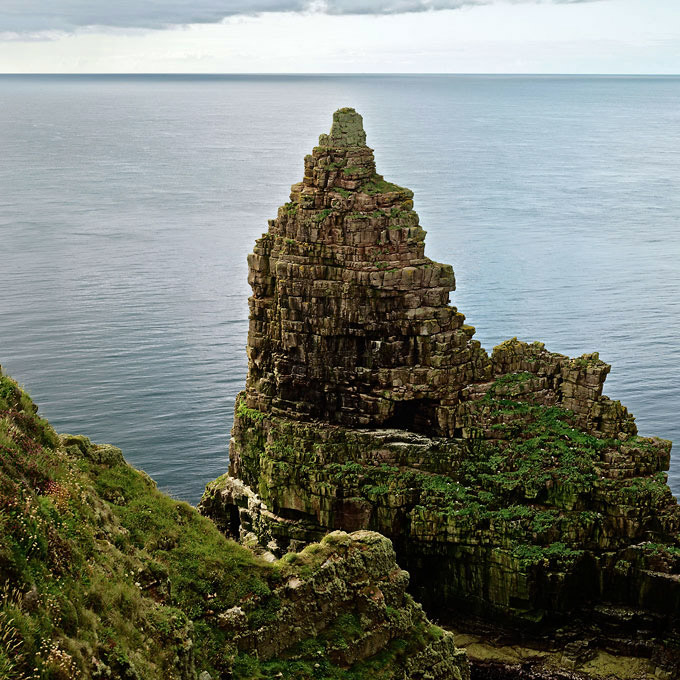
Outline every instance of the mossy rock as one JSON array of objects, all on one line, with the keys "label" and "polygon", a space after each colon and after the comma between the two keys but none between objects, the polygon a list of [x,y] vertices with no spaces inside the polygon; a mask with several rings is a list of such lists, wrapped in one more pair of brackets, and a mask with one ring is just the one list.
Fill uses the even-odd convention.
[{"label": "mossy rock", "polygon": [[121,449],[110,444],[93,444],[85,435],[78,435],[62,434],[60,437],[62,443],[66,449],[73,453],[78,453],[94,463],[103,465],[112,466],[124,463],[124,457]]}]

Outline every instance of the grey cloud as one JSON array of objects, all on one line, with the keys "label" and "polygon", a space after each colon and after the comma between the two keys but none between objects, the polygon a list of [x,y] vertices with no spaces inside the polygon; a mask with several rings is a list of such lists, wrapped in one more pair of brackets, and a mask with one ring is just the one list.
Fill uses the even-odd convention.
[{"label": "grey cloud", "polygon": [[[334,15],[349,14],[367,14],[378,15],[453,9],[469,6],[488,4],[493,0],[247,0],[0,0],[0,34],[23,34],[47,31],[69,31],[88,26],[159,29],[171,26],[195,23],[216,23],[227,17],[238,15],[250,15],[272,12],[293,12],[316,11]],[[592,2],[597,0],[545,0],[554,3]],[[513,2],[539,2],[542,0],[509,0]]]},{"label": "grey cloud", "polygon": [[252,2],[244,0],[45,0],[0,0],[0,31],[12,32],[67,31],[86,26],[100,26],[159,29],[174,25],[197,23],[216,23],[228,16],[278,11],[302,11],[308,3],[303,0],[256,0]]}]

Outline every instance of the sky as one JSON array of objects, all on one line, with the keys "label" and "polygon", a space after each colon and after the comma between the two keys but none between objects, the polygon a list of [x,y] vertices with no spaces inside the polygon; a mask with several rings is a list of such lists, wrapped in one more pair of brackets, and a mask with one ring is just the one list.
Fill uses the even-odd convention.
[{"label": "sky", "polygon": [[565,73],[680,74],[680,0],[139,0],[0,0],[0,73]]}]

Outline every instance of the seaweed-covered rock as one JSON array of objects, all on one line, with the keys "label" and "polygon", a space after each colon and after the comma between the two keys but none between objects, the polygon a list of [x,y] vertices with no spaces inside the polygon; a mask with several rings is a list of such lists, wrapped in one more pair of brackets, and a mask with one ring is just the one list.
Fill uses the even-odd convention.
[{"label": "seaweed-covered rock", "polygon": [[[448,297],[454,286],[453,269],[424,257],[424,232],[413,209],[413,193],[378,176],[357,112],[343,108],[334,115],[332,130],[305,159],[304,176],[249,256],[250,316],[248,347],[249,370],[244,392],[237,398],[228,473],[208,486],[200,507],[230,535],[256,541],[272,556],[295,550],[335,529],[380,531],[392,539],[400,562],[412,575],[412,589],[430,612],[452,622],[463,612],[534,630],[593,617],[593,607],[609,606],[616,615],[599,619],[604,638],[641,625],[659,649],[669,649],[680,606],[680,511],[666,483],[671,442],[638,436],[634,420],[625,407],[603,395],[603,385],[610,368],[596,353],[573,358],[547,351],[543,344],[508,340],[487,354]],[[640,612],[625,624],[624,611]]]}]

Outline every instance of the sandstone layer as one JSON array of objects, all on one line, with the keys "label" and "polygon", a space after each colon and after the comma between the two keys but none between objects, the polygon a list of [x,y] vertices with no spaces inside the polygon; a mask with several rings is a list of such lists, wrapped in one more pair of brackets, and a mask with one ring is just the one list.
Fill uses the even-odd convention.
[{"label": "sandstone layer", "polygon": [[332,129],[305,159],[304,176],[249,256],[250,316],[248,343],[249,370],[245,390],[237,399],[228,473],[208,486],[200,507],[229,535],[258,543],[275,556],[300,547],[334,529],[379,531],[392,539],[400,564],[411,572],[413,591],[433,615],[453,622],[464,613],[541,636],[548,630],[563,630],[557,644],[566,645],[585,630],[615,650],[649,657],[653,666],[668,664],[680,639],[676,630],[680,599],[680,511],[666,483],[671,442],[638,436],[634,420],[625,407],[602,394],[609,366],[593,353],[574,359],[547,351],[542,344],[509,340],[487,354],[448,297],[455,286],[453,269],[424,257],[424,232],[413,209],[413,193],[377,175],[372,150],[366,146],[361,117],[350,108],[334,114]]}]

